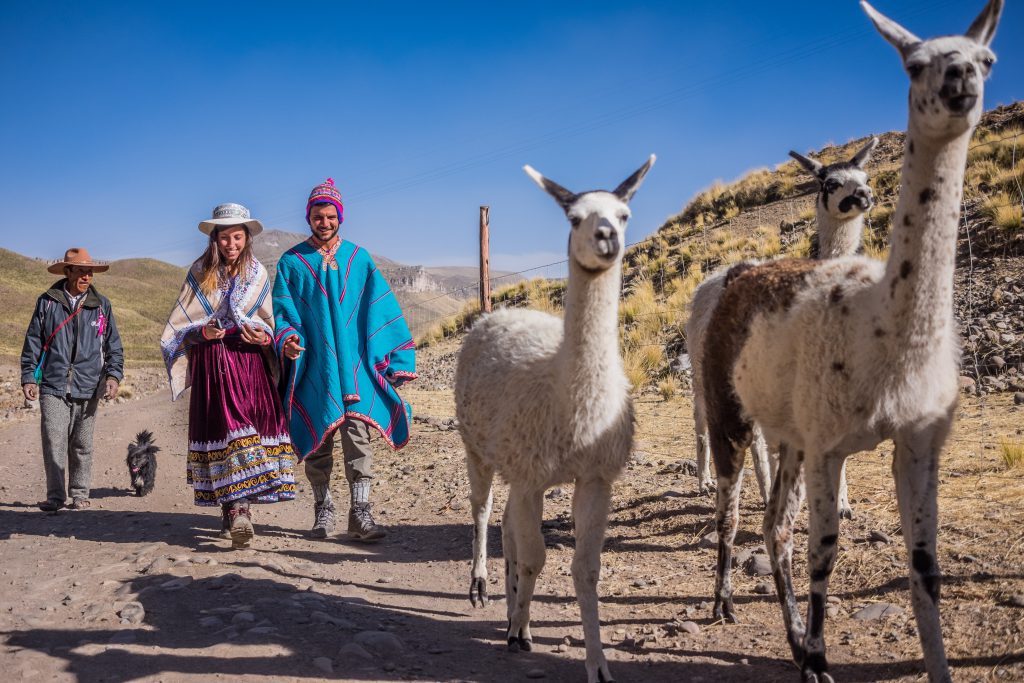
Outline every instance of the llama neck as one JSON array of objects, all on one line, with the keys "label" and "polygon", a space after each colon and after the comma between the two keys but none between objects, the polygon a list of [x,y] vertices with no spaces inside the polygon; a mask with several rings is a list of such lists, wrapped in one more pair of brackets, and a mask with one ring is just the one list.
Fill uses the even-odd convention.
[{"label": "llama neck", "polygon": [[889,326],[897,336],[898,347],[907,353],[932,354],[937,343],[952,339],[953,313],[953,285],[957,232],[960,216],[963,179],[971,130],[942,144],[929,140],[915,131],[915,122],[911,118],[905,148],[900,196],[894,216],[890,253],[882,286]]},{"label": "llama neck", "polygon": [[824,210],[819,199],[817,210],[818,240],[818,258],[823,259],[835,258],[851,255],[857,252],[861,246],[864,218],[864,214],[859,214],[852,218],[846,219],[837,219]]},{"label": "llama neck", "polygon": [[617,264],[605,271],[596,275],[583,270],[570,258],[570,270],[565,298],[565,331],[560,360],[563,386],[567,392],[568,406],[576,416],[577,431],[600,430],[619,414],[622,402],[608,401],[609,395],[621,391],[624,396],[626,388],[619,348],[618,319],[618,307],[621,288],[621,265]]}]

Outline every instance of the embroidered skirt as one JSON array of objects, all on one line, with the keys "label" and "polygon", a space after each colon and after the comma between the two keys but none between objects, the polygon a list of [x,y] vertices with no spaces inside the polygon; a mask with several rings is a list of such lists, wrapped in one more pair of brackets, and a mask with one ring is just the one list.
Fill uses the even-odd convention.
[{"label": "embroidered skirt", "polygon": [[187,480],[193,487],[195,504],[205,506],[222,504],[245,498],[261,504],[295,499],[296,490],[294,479],[295,457],[281,404],[259,347],[244,343],[236,333],[221,340],[197,344],[190,349],[191,396],[189,410]]}]

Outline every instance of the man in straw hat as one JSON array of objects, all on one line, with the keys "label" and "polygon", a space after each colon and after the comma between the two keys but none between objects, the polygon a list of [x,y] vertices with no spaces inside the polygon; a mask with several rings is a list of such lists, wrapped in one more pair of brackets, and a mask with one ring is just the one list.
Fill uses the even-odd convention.
[{"label": "man in straw hat", "polygon": [[66,251],[64,259],[48,267],[48,272],[65,275],[38,298],[25,338],[21,359],[23,393],[28,400],[40,400],[43,456],[47,485],[47,499],[38,506],[44,511],[55,512],[65,506],[67,495],[65,476],[68,471],[72,510],[89,508],[94,423],[99,398],[114,399],[123,376],[123,350],[109,301],[92,286],[93,274],[108,270],[110,266],[94,262],[85,248],[71,248]]},{"label": "man in straw hat", "polygon": [[312,236],[288,251],[279,259],[273,297],[275,320],[275,346],[286,370],[284,404],[296,453],[305,460],[305,471],[314,492],[313,537],[325,538],[335,527],[335,509],[329,488],[333,463],[334,435],[340,437],[351,498],[348,520],[349,538],[360,541],[376,541],[386,534],[371,516],[369,499],[372,480],[370,427],[379,433],[392,449],[399,449],[409,441],[409,410],[395,389],[415,376],[414,343],[396,298],[366,250],[338,237],[344,211],[341,196],[331,179],[314,188],[307,201],[306,216]]}]

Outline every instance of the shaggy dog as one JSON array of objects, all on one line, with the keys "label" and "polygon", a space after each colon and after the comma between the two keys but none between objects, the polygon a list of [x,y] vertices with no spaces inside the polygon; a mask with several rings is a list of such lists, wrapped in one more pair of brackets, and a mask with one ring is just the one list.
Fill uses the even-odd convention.
[{"label": "shaggy dog", "polygon": [[153,443],[153,436],[150,431],[146,430],[137,434],[135,443],[129,444],[126,461],[128,467],[131,484],[138,496],[145,496],[153,490],[155,484],[156,470],[156,461],[155,454],[161,449]]}]

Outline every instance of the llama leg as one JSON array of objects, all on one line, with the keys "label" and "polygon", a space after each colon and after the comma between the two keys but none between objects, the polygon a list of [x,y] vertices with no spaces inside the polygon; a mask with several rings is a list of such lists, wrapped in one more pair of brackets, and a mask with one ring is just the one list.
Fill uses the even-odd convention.
[{"label": "llama leg", "polygon": [[804,624],[795,595],[792,580],[793,525],[802,503],[804,490],[802,463],[799,454],[790,450],[785,444],[780,444],[778,456],[778,464],[771,495],[767,503],[763,531],[771,562],[777,595],[782,607],[784,622],[787,632],[787,638],[793,654],[794,661],[801,662],[804,658]]},{"label": "llama leg", "polygon": [[912,602],[929,679],[932,683],[951,681],[943,643],[938,605],[941,576],[936,557],[938,460],[940,452],[949,430],[950,420],[944,420],[928,426],[899,432],[894,440],[896,445],[893,468],[904,539],[910,560],[910,582]]},{"label": "llama leg", "polygon": [[845,455],[827,453],[806,459],[807,492],[809,503],[808,565],[811,582],[804,648],[805,656],[801,664],[804,681],[816,683],[832,683],[833,679],[827,672],[828,666],[825,654],[824,626],[828,584],[837,557],[839,521],[837,502],[837,493],[840,475]]},{"label": "llama leg", "polygon": [[716,569],[716,583],[713,616],[717,619],[724,619],[734,624],[736,620],[732,598],[731,576],[733,547],[738,524],[739,503],[742,481],[744,452],[746,445],[737,445],[724,438],[717,438],[712,434],[712,450],[715,460],[718,483],[716,505],[716,528],[718,535],[718,551]]},{"label": "llama leg", "polygon": [[611,483],[602,479],[583,480],[577,479],[573,501],[573,512],[576,541],[576,546],[571,569],[584,632],[588,683],[612,680],[601,642],[597,587],[601,565],[600,558],[610,503]]},{"label": "llama leg", "polygon": [[840,518],[847,519],[854,519],[854,513],[849,502],[848,490],[846,472],[846,461],[844,461],[842,467],[839,484],[838,495],[838,513]]},{"label": "llama leg", "polygon": [[510,502],[515,499],[511,514],[513,523],[509,533],[513,534],[516,557],[514,570],[516,577],[513,592],[507,599],[512,603],[508,636],[509,648],[528,651],[532,650],[532,637],[530,631],[530,608],[536,582],[545,561],[545,547],[541,530],[543,491],[523,491],[512,488],[509,493]]},{"label": "llama leg", "polygon": [[493,498],[492,494],[493,468],[486,465],[476,456],[467,452],[467,463],[470,485],[470,497],[474,522],[473,559],[471,574],[470,599],[473,606],[485,607],[488,603],[487,592],[487,539],[488,523],[492,507]]},{"label": "llama leg", "polygon": [[505,598],[508,623],[510,627],[515,604],[515,597],[518,592],[518,580],[516,544],[513,529],[516,523],[514,511],[515,499],[509,496],[504,511],[502,525],[502,547],[504,559],[505,581]]},{"label": "llama leg", "polygon": [[707,430],[707,425],[703,401],[699,393],[700,389],[695,378],[694,385],[694,407],[693,411],[696,437],[696,465],[699,494],[704,495],[710,494],[716,488],[710,473],[711,453]]},{"label": "llama leg", "polygon": [[757,481],[762,499],[767,505],[772,488],[772,475],[769,454],[769,450],[762,431],[756,423],[753,428],[753,440],[750,449]]}]

